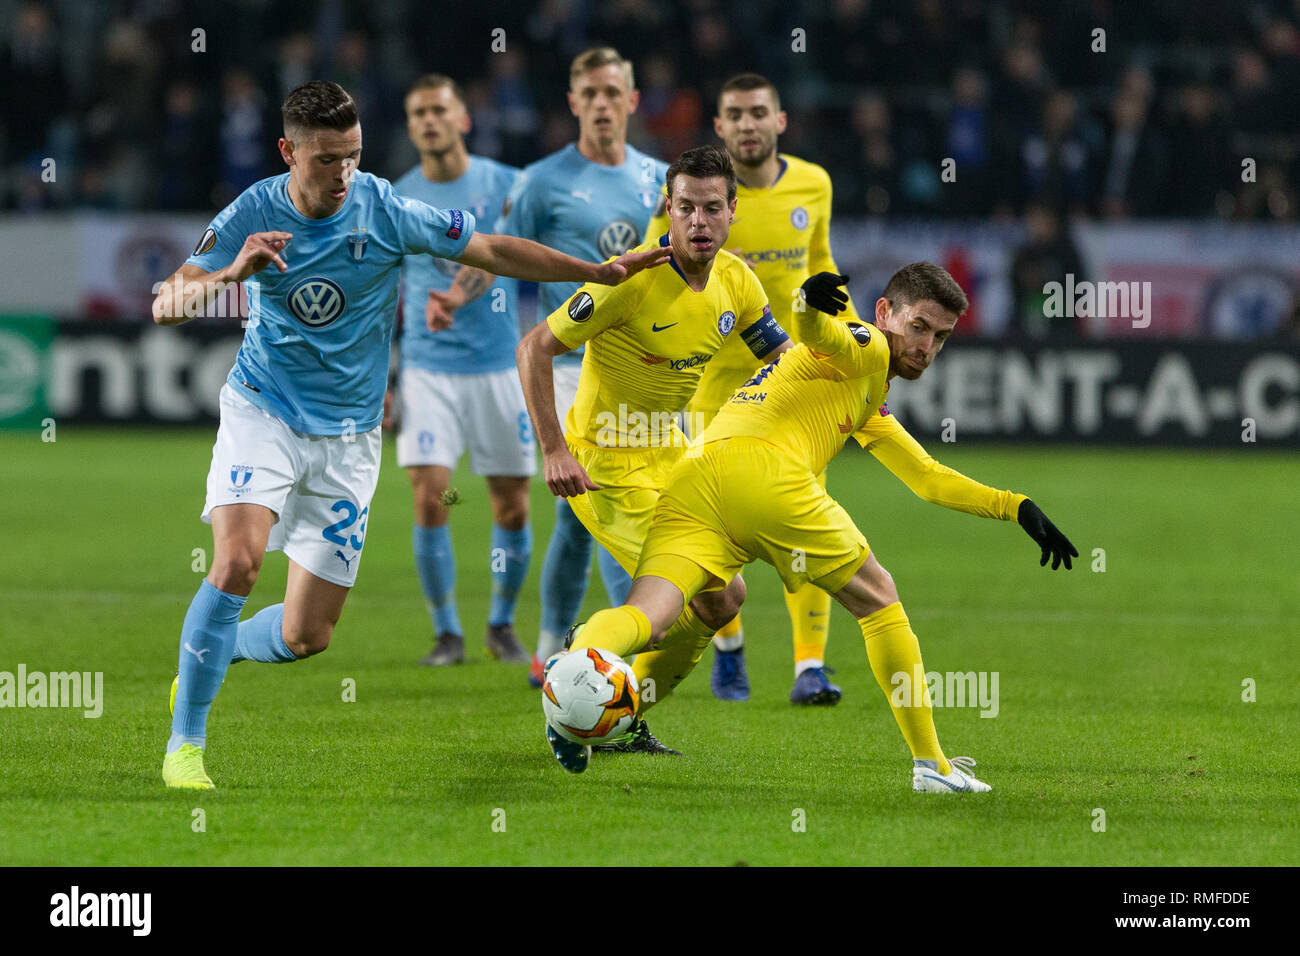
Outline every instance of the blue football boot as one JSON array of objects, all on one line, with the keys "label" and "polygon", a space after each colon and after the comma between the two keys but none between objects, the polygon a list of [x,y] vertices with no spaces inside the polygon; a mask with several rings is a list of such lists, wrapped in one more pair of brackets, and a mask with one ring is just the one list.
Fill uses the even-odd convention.
[{"label": "blue football boot", "polygon": [[715,650],[711,679],[711,688],[716,699],[732,701],[744,701],[749,699],[750,691],[743,646],[733,651]]},{"label": "blue football boot", "polygon": [[806,668],[796,679],[790,695],[791,703],[832,706],[840,701],[842,693],[838,686],[830,683],[826,675],[835,671],[825,666]]}]

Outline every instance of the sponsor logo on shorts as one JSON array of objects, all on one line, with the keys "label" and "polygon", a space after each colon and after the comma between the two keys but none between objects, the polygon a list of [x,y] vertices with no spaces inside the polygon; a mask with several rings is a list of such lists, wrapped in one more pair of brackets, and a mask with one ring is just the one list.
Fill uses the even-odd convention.
[{"label": "sponsor logo on shorts", "polygon": [[870,342],[871,336],[870,330],[866,325],[856,322],[852,322],[848,324],[849,330],[859,345],[864,347]]},{"label": "sponsor logo on shorts", "polygon": [[453,240],[457,240],[461,237],[464,224],[464,214],[459,210],[450,210],[451,224],[446,233],[447,237]]},{"label": "sponsor logo on shorts", "polygon": [[432,451],[435,443],[435,436],[431,431],[423,430],[418,435],[418,445],[419,449],[422,454],[427,454]]},{"label": "sponsor logo on shorts", "polygon": [[794,228],[802,230],[808,226],[809,220],[807,211],[802,207],[796,207],[791,213],[790,221]]},{"label": "sponsor logo on shorts", "polygon": [[346,307],[346,298],[340,286],[329,278],[314,276],[301,281],[291,289],[287,297],[289,308],[300,322],[310,328],[323,328],[333,323],[342,315]]},{"label": "sponsor logo on shorts", "polygon": [[728,335],[735,325],[736,318],[735,313],[729,310],[722,313],[718,320],[718,331],[724,337]]},{"label": "sponsor logo on shorts", "polygon": [[203,234],[194,249],[192,255],[197,256],[207,253],[214,247],[216,239],[216,233],[214,229],[209,227]]},{"label": "sponsor logo on shorts", "polygon": [[578,292],[570,301],[568,307],[569,317],[576,322],[583,322],[590,318],[594,311],[594,301],[591,295],[585,292]]}]

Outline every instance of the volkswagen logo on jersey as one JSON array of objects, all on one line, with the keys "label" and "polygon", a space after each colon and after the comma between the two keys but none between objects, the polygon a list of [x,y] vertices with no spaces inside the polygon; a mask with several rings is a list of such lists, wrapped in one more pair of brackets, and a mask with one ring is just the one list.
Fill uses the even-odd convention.
[{"label": "volkswagen logo on jersey", "polygon": [[734,312],[730,311],[726,311],[718,318],[718,331],[723,337],[727,336],[734,327],[736,319]]},{"label": "volkswagen logo on jersey", "polygon": [[807,227],[809,222],[809,218],[806,210],[802,207],[796,207],[791,214],[791,224],[797,229],[803,229]]},{"label": "volkswagen logo on jersey", "polygon": [[578,292],[570,301],[568,307],[568,313],[573,322],[583,322],[590,318],[594,311],[594,301],[590,294],[585,292]]},{"label": "volkswagen logo on jersey", "polygon": [[600,232],[597,244],[600,255],[605,258],[621,255],[639,242],[640,236],[635,225],[625,220],[617,220],[606,225]]},{"label": "volkswagen logo on jersey", "polygon": [[289,308],[300,322],[311,328],[322,328],[331,324],[341,316],[346,307],[346,299],[341,288],[332,280],[322,277],[310,277],[301,281],[292,288],[287,297]]}]

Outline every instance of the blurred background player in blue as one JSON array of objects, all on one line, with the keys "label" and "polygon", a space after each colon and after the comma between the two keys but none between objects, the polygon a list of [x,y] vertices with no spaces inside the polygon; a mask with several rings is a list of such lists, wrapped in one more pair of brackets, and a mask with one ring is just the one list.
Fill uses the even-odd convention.
[{"label": "blurred background player in blue", "polygon": [[[628,119],[639,105],[632,64],[611,47],[598,47],[579,54],[571,63],[568,105],[579,124],[579,140],[526,167],[511,192],[495,229],[502,233],[532,239],[579,257],[603,259],[618,255],[638,244],[662,199],[667,165],[627,144]],[[540,633],[529,680],[541,687],[541,662],[562,648],[564,634],[577,619],[586,590],[593,540],[563,498],[556,500],[556,523],[542,564]],[[554,360],[556,411],[563,422],[576,394],[584,349],[577,349]],[[464,268],[447,294],[432,296],[431,321],[440,307],[449,313],[485,292],[490,276]],[[597,557],[609,599],[621,603],[631,579],[602,547]],[[539,288],[539,314],[548,316],[578,289],[577,283],[544,283]]]},{"label": "blurred background player in blue", "polygon": [[[492,596],[483,648],[491,657],[523,664],[530,660],[513,629],[516,602],[529,565],[532,543],[528,515],[528,480],[536,471],[535,446],[515,365],[514,349],[519,339],[516,279],[496,278],[488,292],[457,311],[454,319],[428,306],[431,291],[447,291],[461,267],[451,260],[413,255],[404,261],[397,459],[410,478],[414,495],[413,551],[420,584],[434,625],[435,647],[420,663],[437,666],[463,662],[464,643],[455,594],[456,568],[449,525],[449,507],[443,501],[459,458],[468,450],[473,473],[486,477],[492,511],[491,550],[481,558],[491,566]],[[468,152],[464,140],[472,125],[461,88],[447,76],[428,74],[417,79],[405,96],[407,131],[420,156],[420,163],[394,182],[395,191],[438,207],[470,210],[481,223],[496,215],[518,175],[518,169]]]}]

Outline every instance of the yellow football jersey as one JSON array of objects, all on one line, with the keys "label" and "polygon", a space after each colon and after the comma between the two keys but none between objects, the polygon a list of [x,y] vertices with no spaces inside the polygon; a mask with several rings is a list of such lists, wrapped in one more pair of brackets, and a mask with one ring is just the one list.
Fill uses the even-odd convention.
[{"label": "yellow football jersey", "polygon": [[745,436],[760,437],[819,474],[843,447],[844,441],[877,412],[886,398],[890,351],[882,332],[858,322],[851,325],[816,314],[821,333],[812,344],[804,341],[762,368],[737,388],[696,442],[699,446],[728,437]]},{"label": "yellow football jersey", "polygon": [[[783,168],[773,185],[759,190],[738,182],[736,215],[725,248],[739,251],[763,286],[776,321],[798,342],[792,311],[797,293],[805,278],[822,271],[839,272],[831,252],[829,238],[832,192],[831,179],[822,167],[793,156],[778,154]],[[727,342],[706,369],[690,410],[711,416],[739,384],[754,373],[759,364],[745,348]],[[666,213],[651,220],[648,236],[667,232],[668,222]],[[840,317],[847,321],[859,319],[851,301]]]},{"label": "yellow football jersey", "polygon": [[[672,420],[695,392],[703,370],[726,342],[733,339],[757,362],[789,338],[773,317],[759,281],[740,259],[722,250],[715,259],[704,290],[693,291],[671,256],[666,265],[642,271],[616,287],[587,283],[546,319],[553,334],[567,347],[587,345],[576,399],[565,421],[566,437],[605,447],[643,448],[686,443]],[[668,244],[667,235],[640,244],[637,251]]]},{"label": "yellow football jersey", "polygon": [[883,331],[859,322],[844,323],[812,309],[795,313],[797,330],[802,342],[758,371],[738,388],[697,440],[695,454],[711,442],[742,435],[760,438],[817,475],[823,470],[851,435],[922,499],[979,516],[1013,521],[1025,496],[988,487],[936,462],[889,413],[886,404],[890,350]]}]

